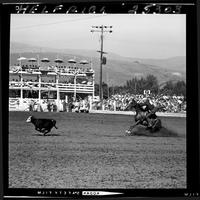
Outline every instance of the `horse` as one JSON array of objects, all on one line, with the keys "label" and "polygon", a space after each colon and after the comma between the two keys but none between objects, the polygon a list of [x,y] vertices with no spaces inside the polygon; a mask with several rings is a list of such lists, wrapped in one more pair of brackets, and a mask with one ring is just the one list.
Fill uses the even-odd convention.
[{"label": "horse", "polygon": [[133,99],[131,99],[133,100],[129,103],[125,109],[126,110],[131,110],[131,111],[135,110],[136,112],[135,118],[135,122],[141,121],[139,122],[142,123],[144,122],[142,121],[148,121],[146,120],[145,120],[147,112],[142,110],[141,106]]},{"label": "horse", "polygon": [[126,110],[134,110],[136,111],[135,120],[135,124],[131,126],[130,127],[126,132],[127,134],[131,134],[134,128],[135,127],[140,124],[141,125],[146,127],[146,129],[153,133],[161,129],[162,125],[161,124],[161,120],[157,118],[157,116],[154,111],[154,113],[146,111],[143,110],[140,104],[138,104],[133,98],[132,100],[127,106],[125,109]]}]

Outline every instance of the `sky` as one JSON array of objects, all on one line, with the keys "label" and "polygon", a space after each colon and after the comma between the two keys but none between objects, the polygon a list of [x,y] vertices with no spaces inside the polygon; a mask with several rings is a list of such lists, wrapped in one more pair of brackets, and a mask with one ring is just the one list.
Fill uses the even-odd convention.
[{"label": "sky", "polygon": [[47,47],[59,49],[75,49],[100,50],[100,32],[91,32],[93,26],[98,26],[102,25],[107,26],[112,26],[112,33],[105,32],[104,37],[104,51],[117,54],[123,56],[137,58],[149,58],[160,59],[186,55],[186,16],[181,14],[169,14],[171,15],[163,14],[11,14],[11,34],[10,36],[11,42],[18,42],[43,47]]}]

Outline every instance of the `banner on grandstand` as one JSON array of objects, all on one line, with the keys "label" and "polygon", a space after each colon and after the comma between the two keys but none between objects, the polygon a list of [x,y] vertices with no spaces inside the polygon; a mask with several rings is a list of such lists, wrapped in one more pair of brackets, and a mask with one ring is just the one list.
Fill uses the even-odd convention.
[{"label": "banner on grandstand", "polygon": [[18,73],[20,69],[20,66],[15,66],[10,69],[14,72],[12,73]]},{"label": "banner on grandstand", "polygon": [[9,99],[9,105],[14,106],[20,105],[19,104],[19,99]]}]

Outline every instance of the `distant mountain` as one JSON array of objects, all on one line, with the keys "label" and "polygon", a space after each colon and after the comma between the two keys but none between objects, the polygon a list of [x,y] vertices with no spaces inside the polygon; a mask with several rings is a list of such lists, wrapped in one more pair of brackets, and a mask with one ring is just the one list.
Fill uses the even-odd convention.
[{"label": "distant mountain", "polygon": [[186,57],[180,56],[178,57],[174,57],[166,59],[156,59],[158,60],[152,59],[137,59],[140,61],[145,64],[149,64],[158,66],[163,68],[168,69],[179,72],[186,72]]},{"label": "distant mountain", "polygon": [[[137,77],[145,76],[149,74],[155,75],[158,79],[159,83],[164,82],[170,80],[186,80],[186,64],[185,57],[177,57],[166,59],[151,59],[131,58],[123,57],[109,52],[106,54],[107,60],[106,65],[103,65],[103,81],[108,83],[110,85],[123,85],[126,81],[131,79],[136,76]],[[92,66],[95,71],[95,78],[96,82],[99,82],[99,74],[100,64],[99,60],[100,55],[97,51],[93,50],[87,50],[63,49],[58,49],[43,47],[33,46],[25,44],[20,43],[12,42],[10,48],[11,55],[10,60],[10,64],[13,65],[17,63],[17,59],[19,56],[23,56],[27,58],[36,57],[37,59],[38,55],[40,59],[44,57],[48,57],[51,61],[49,65],[55,64],[54,60],[58,57],[64,60],[63,65],[68,65],[67,61],[72,58],[76,59],[78,61],[85,59],[92,62]]]}]

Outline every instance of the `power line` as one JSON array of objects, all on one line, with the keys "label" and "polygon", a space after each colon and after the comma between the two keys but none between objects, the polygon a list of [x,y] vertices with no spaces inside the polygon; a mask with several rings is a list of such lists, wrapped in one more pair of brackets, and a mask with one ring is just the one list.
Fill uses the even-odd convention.
[{"label": "power line", "polygon": [[11,27],[11,28],[17,30],[24,29],[35,28],[33,27],[47,26],[57,24],[55,25],[63,23],[70,22],[82,21],[96,18],[103,17],[105,16],[103,15],[99,16],[101,15],[97,16],[90,16],[86,18],[81,17],[81,18],[68,20],[64,20],[50,23],[39,24],[28,26],[15,27]]}]

